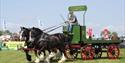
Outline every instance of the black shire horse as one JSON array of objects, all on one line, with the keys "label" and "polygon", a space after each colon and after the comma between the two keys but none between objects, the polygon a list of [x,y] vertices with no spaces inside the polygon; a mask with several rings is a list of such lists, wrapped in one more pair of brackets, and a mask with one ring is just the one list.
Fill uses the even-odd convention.
[{"label": "black shire horse", "polygon": [[[64,61],[66,60],[65,53],[65,46],[69,44],[70,44],[70,37],[62,33],[58,33],[50,35],[46,33],[45,33],[41,30],[38,28],[33,27],[33,28],[30,29],[29,38],[29,42],[30,42],[29,46],[39,50],[38,54],[39,52],[40,56],[39,60],[40,59],[43,58],[41,59],[45,59],[47,63],[50,63],[50,59],[56,55],[57,49],[62,53],[62,57],[60,61],[58,63],[66,62]],[[44,57],[43,51],[46,51],[44,50],[50,50],[51,52],[48,56],[47,58],[46,56],[46,60]],[[36,62],[39,63],[39,62],[40,61]],[[42,38],[45,37],[47,38]]]},{"label": "black shire horse", "polygon": [[[30,62],[32,61],[31,55],[29,53],[31,47],[27,46],[31,43],[27,42],[29,41],[29,36],[30,28],[21,27],[20,34],[20,40],[24,39],[25,41],[24,47],[24,51],[26,55],[26,59]],[[35,55],[37,58],[37,50],[34,50]]]}]

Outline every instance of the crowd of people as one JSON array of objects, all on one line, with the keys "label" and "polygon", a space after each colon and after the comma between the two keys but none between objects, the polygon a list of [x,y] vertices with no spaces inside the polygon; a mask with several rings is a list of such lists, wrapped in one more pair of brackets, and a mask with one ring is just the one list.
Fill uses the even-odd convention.
[{"label": "crowd of people", "polygon": [[20,39],[19,38],[19,34],[17,33],[13,33],[12,35],[4,34],[0,36],[0,40],[5,41],[10,41],[8,40],[15,41],[19,41]]}]

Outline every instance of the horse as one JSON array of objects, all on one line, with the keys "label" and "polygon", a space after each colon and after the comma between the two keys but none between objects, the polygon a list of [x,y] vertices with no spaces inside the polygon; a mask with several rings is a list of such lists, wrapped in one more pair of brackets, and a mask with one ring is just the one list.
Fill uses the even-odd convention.
[{"label": "horse", "polygon": [[[19,33],[20,33],[20,40],[24,39],[25,41],[25,42],[24,46],[28,45],[29,36],[29,32],[30,30],[29,29],[24,27],[20,27],[21,29]],[[32,61],[31,56],[32,55],[28,54],[29,50],[24,50],[25,54],[26,54],[26,58],[28,61]]]},{"label": "horse", "polygon": [[[62,33],[58,33],[50,35],[44,32],[38,28],[33,27],[33,28],[30,29],[29,38],[29,42],[30,42],[29,46],[35,48],[35,49],[39,49],[40,59],[46,59],[44,60],[48,63],[50,63],[50,59],[55,56],[57,51],[54,49],[58,49],[62,54],[62,56],[61,60],[58,61],[58,63],[66,62],[64,61],[66,60],[65,53],[65,46],[70,44],[70,37]],[[47,50],[46,49],[50,50],[52,52],[48,55],[49,56],[45,58],[47,59],[44,58],[43,51]],[[43,38],[44,35],[46,38]],[[39,63],[39,61],[36,62]]]},{"label": "horse", "polygon": [[[20,33],[20,40],[24,39],[25,41],[24,48],[23,49],[26,55],[26,59],[30,62],[32,61],[31,55],[29,53],[31,47],[28,46],[29,44],[28,40],[29,42],[29,36],[30,28],[22,27],[20,27],[21,29],[19,33]],[[34,50],[34,53],[36,57],[38,57],[37,52],[37,50]]]},{"label": "horse", "polygon": [[[32,61],[31,55],[29,53],[30,50],[33,50],[33,47],[27,46],[30,44],[29,41],[29,36],[30,28],[23,27],[19,27],[21,28],[20,33],[20,40],[23,40],[21,39],[25,40],[24,48],[23,48],[26,55],[26,59],[30,62]],[[38,49],[34,49],[34,51],[36,58],[35,62],[40,61],[36,59],[40,58],[39,57],[38,54],[39,56],[38,51]],[[48,34],[43,35],[45,34],[43,34],[42,38],[46,38],[47,36],[46,35]],[[43,51],[44,57],[46,55],[45,51]],[[48,52],[50,53],[49,49]]]}]

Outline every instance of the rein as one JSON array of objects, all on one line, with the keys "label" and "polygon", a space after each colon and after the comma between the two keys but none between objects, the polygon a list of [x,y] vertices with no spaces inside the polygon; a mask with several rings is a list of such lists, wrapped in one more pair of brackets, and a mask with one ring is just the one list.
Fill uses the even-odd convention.
[{"label": "rein", "polygon": [[45,29],[42,30],[45,31],[47,30],[58,26],[64,24],[64,23],[64,22],[57,25],[52,26]]},{"label": "rein", "polygon": [[48,33],[57,29],[61,27],[63,27],[61,26],[63,25],[59,26],[55,28],[48,31],[46,32]]}]

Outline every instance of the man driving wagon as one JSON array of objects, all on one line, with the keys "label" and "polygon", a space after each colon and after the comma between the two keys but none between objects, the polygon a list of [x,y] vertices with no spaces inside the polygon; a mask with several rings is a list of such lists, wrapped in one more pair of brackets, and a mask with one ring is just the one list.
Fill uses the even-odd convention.
[{"label": "man driving wagon", "polygon": [[78,25],[78,21],[76,17],[73,12],[74,11],[69,11],[68,18],[69,19],[65,22],[67,25],[67,30],[69,34],[71,34],[72,26],[74,25]]}]

